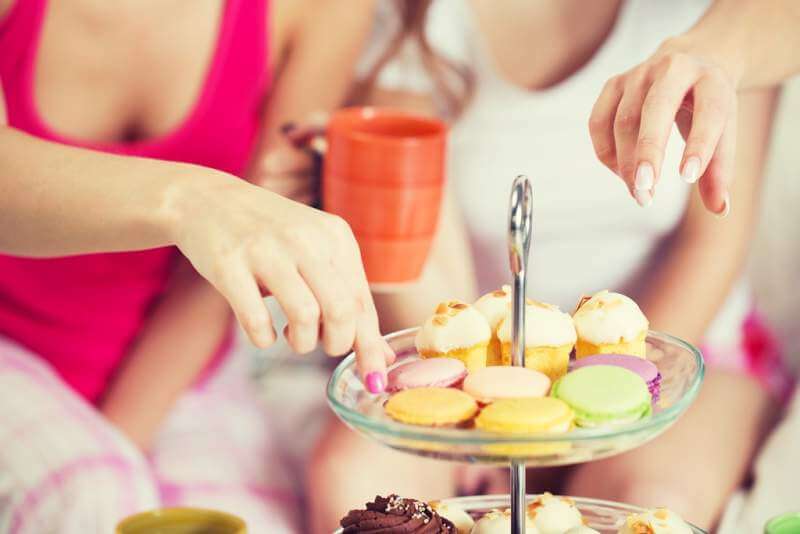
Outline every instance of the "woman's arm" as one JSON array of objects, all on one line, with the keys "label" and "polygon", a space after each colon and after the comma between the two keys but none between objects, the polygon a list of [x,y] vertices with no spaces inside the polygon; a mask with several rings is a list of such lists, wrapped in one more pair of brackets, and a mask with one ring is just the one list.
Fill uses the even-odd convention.
[{"label": "woman's arm", "polygon": [[654,328],[669,332],[694,342],[700,341],[708,325],[714,318],[733,284],[742,274],[750,240],[757,217],[760,185],[777,95],[777,90],[760,90],[741,94],[738,114],[740,135],[736,148],[735,176],[731,191],[735,207],[727,218],[719,219],[708,216],[697,193],[692,195],[685,217],[673,240],[669,252],[650,275],[641,303]]},{"label": "woman's arm", "polygon": [[[134,250],[174,244],[227,300],[246,332],[257,345],[267,346],[276,338],[259,287],[266,288],[276,297],[289,318],[289,341],[298,352],[307,352],[317,346],[322,322],[325,351],[338,355],[355,346],[363,376],[383,376],[391,351],[380,336],[377,319],[355,239],[345,221],[288,200],[219,171],[193,165],[105,154],[40,140],[8,126],[5,120],[0,125],[0,252],[39,257],[107,251]],[[0,116],[6,116],[0,93]]]}]

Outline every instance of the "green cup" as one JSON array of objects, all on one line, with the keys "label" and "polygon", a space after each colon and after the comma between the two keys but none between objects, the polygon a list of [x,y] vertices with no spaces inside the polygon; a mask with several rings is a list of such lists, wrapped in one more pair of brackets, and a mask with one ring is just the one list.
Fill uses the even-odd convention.
[{"label": "green cup", "polygon": [[117,527],[116,534],[247,534],[246,523],[241,519],[229,514],[212,510],[191,508],[168,508],[144,512],[124,519]]},{"label": "green cup", "polygon": [[788,513],[771,519],[765,526],[764,534],[800,534],[800,512]]}]

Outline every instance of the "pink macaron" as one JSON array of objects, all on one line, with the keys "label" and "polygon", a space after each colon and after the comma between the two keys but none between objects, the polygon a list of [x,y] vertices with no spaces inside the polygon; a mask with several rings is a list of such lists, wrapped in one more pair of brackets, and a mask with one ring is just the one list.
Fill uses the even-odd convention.
[{"label": "pink macaron", "polygon": [[551,382],[547,375],[535,370],[522,367],[500,366],[492,366],[480,369],[469,374],[463,384],[463,390],[485,405],[498,399],[511,398],[540,397],[547,395]]},{"label": "pink macaron", "polygon": [[453,386],[461,382],[468,373],[463,362],[457,359],[444,357],[415,360],[407,363],[402,363],[389,371],[387,391],[391,392],[420,387],[448,387]]}]

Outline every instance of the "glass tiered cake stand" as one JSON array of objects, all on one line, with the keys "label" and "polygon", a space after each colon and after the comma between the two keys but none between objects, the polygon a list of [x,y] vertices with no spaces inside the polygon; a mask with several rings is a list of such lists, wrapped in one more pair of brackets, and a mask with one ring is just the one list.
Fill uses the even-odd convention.
[{"label": "glass tiered cake stand", "polygon": [[[512,508],[512,534],[524,534],[525,492],[524,468],[579,464],[618,454],[642,445],[662,433],[682,415],[695,399],[704,376],[704,364],[700,352],[690,344],[667,334],[651,331],[646,338],[648,359],[656,364],[662,376],[660,399],[655,405],[651,416],[623,426],[591,428],[576,428],[564,434],[533,433],[529,434],[498,434],[475,429],[428,427],[400,423],[386,416],[383,407],[389,395],[373,395],[366,390],[357,374],[355,357],[352,353],[337,366],[328,385],[328,401],[335,413],[351,428],[389,447],[416,455],[454,461],[511,466],[511,496],[481,496],[446,500],[476,515],[494,508]],[[530,201],[531,190],[527,178],[519,177],[512,189],[509,244],[513,281],[513,316],[512,349],[515,365],[523,365],[524,329],[525,264],[528,254],[531,224]],[[643,511],[630,505],[580,498],[573,498],[591,527],[603,533],[615,533],[628,514]],[[392,333],[385,337],[398,356],[396,365],[418,357],[414,344],[417,328]],[[704,532],[693,526],[696,533]]]}]

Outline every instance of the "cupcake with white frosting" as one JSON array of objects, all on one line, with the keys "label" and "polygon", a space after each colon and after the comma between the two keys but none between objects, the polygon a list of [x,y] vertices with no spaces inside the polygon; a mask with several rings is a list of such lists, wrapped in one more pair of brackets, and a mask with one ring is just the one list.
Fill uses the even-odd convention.
[{"label": "cupcake with white frosting", "polygon": [[[570,355],[576,341],[576,333],[571,316],[561,311],[558,307],[528,299],[525,308],[525,366],[546,374],[553,382],[565,374],[568,369]],[[508,314],[498,327],[497,335],[501,345],[503,364],[511,365],[511,323],[514,319]]]},{"label": "cupcake with white frosting", "polygon": [[483,315],[470,305],[456,300],[451,300],[439,304],[434,315],[425,322],[417,335],[415,343],[418,352],[422,358],[446,357],[455,358],[463,361],[469,372],[486,366],[488,345],[491,338],[491,331],[487,322]]},{"label": "cupcake with white frosting", "polygon": [[529,504],[527,510],[528,516],[533,522],[539,534],[563,534],[570,529],[583,526],[583,518],[574,501],[565,497],[557,497],[549,493],[544,493]]},{"label": "cupcake with white frosting", "polygon": [[[510,510],[492,510],[479,519],[475,524],[470,534],[508,534],[511,530],[511,517]],[[528,517],[526,520],[526,526],[525,530],[526,534],[539,534],[532,520]]]},{"label": "cupcake with white frosting", "polygon": [[489,343],[487,355],[487,365],[502,365],[502,358],[501,345],[497,335],[497,330],[502,320],[509,315],[511,307],[511,291],[510,286],[504,285],[501,289],[493,291],[482,296],[473,304],[474,308],[480,312],[486,319],[489,325],[492,335]]},{"label": "cupcake with white frosting", "polygon": [[646,358],[646,345],[645,341],[649,327],[649,322],[637,304],[627,296],[604,290],[581,302],[573,315],[574,323],[577,333],[576,357],[580,358],[595,354],[623,354]]},{"label": "cupcake with white frosting", "polygon": [[619,530],[617,534],[639,534],[643,533],[654,534],[692,534],[692,530],[685,521],[676,514],[668,509],[660,508],[643,513],[630,515]]}]

